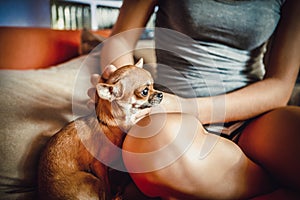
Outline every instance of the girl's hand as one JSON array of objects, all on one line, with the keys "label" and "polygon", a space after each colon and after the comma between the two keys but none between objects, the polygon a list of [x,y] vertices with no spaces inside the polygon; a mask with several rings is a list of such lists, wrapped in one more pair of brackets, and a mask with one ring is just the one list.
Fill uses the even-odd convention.
[{"label": "girl's hand", "polygon": [[87,93],[90,98],[87,103],[87,107],[92,110],[93,109],[95,108],[95,105],[98,100],[98,96],[96,94],[96,85],[100,82],[106,82],[106,81],[109,77],[117,68],[113,65],[109,65],[105,67],[103,72],[101,76],[98,74],[92,74],[91,77],[90,81],[92,85],[92,87],[88,89]]}]

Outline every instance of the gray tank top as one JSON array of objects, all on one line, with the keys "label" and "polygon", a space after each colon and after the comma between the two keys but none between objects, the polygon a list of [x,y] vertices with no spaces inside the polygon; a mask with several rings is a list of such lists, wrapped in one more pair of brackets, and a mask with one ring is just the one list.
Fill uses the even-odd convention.
[{"label": "gray tank top", "polygon": [[171,0],[158,0],[159,8],[157,13],[156,22],[155,38],[157,62],[158,63],[156,83],[161,86],[170,91],[184,97],[205,96],[211,96],[230,92],[262,79],[265,73],[263,61],[263,56],[265,52],[267,42],[274,32],[280,18],[281,10],[285,0]]}]

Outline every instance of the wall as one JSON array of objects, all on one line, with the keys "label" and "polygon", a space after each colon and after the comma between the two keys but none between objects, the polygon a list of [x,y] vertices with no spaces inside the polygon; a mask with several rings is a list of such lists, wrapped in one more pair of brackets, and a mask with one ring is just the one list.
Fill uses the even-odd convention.
[{"label": "wall", "polygon": [[50,27],[50,0],[0,0],[0,26],[18,26],[25,27]]}]

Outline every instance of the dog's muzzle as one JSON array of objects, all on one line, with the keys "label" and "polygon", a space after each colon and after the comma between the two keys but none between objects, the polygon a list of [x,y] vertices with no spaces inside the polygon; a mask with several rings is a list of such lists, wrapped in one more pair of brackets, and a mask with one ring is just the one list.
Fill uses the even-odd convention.
[{"label": "dog's muzzle", "polygon": [[150,94],[149,101],[148,99],[149,104],[153,105],[157,105],[158,104],[162,101],[163,97],[163,93],[161,92],[157,92],[153,93],[151,96]]},{"label": "dog's muzzle", "polygon": [[149,96],[148,102],[142,105],[141,107],[142,109],[145,108],[149,108],[155,105],[157,105],[162,101],[163,97],[163,93],[161,92],[157,92],[153,93],[153,94]]}]

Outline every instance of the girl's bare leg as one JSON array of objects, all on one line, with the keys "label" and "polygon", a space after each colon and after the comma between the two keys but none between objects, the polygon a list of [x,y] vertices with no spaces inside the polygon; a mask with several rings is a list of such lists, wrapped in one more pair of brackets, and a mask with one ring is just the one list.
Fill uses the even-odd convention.
[{"label": "girl's bare leg", "polygon": [[247,126],[241,136],[238,144],[249,158],[250,158],[266,169],[281,187],[278,191],[268,195],[269,199],[288,199],[300,199],[300,161],[299,157],[300,151],[300,107],[284,107],[269,112],[259,117]]},{"label": "girl's bare leg", "polygon": [[[272,182],[266,173],[258,166],[244,155],[240,148],[234,143],[228,140],[212,134],[207,134],[197,119],[190,115],[178,114],[155,114],[140,121],[137,126],[132,128],[125,140],[123,147],[124,151],[123,156],[125,165],[130,172],[133,179],[142,192],[150,196],[160,196],[166,199],[197,199],[201,198],[206,199],[237,199],[248,198],[258,194],[266,193],[273,189]],[[125,151],[138,153],[135,155],[145,155],[141,158]],[[201,154],[202,150],[208,154]]]}]

